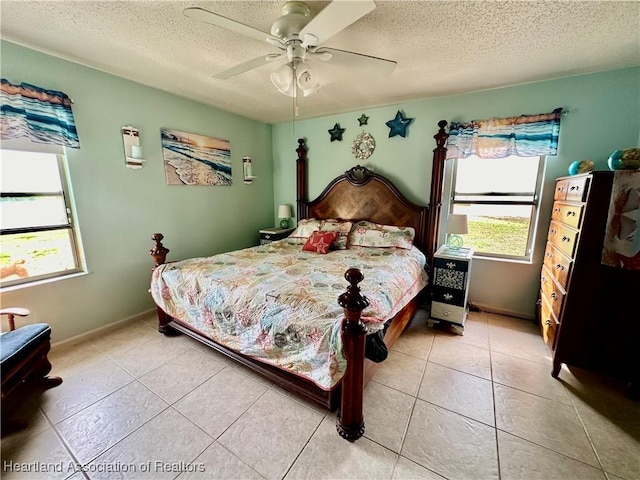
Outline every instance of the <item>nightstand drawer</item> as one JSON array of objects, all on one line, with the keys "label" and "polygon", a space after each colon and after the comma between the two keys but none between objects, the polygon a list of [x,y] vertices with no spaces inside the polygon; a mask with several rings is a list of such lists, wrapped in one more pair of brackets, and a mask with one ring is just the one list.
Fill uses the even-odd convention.
[{"label": "nightstand drawer", "polygon": [[466,316],[466,308],[464,307],[456,306],[433,301],[431,305],[431,311],[430,316],[436,319],[443,320],[454,323],[463,324]]},{"label": "nightstand drawer", "polygon": [[467,261],[456,260],[448,258],[439,258],[435,257],[434,260],[434,265],[435,269],[454,270],[464,272],[468,270],[469,266],[469,262]]},{"label": "nightstand drawer", "polygon": [[466,299],[466,293],[464,289],[457,289],[442,287],[434,284],[433,289],[433,295],[432,299],[436,302],[445,303],[451,305],[464,306]]}]

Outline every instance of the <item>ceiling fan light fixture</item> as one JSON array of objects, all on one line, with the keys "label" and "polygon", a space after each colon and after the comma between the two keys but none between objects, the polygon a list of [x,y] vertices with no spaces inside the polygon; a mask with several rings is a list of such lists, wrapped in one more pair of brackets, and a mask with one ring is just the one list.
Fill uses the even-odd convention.
[{"label": "ceiling fan light fixture", "polygon": [[302,68],[298,67],[297,74],[297,86],[305,92],[310,91],[311,92],[315,90],[319,82],[319,78],[317,73],[306,63]]},{"label": "ceiling fan light fixture", "polygon": [[270,78],[272,83],[280,93],[282,93],[286,95],[289,90],[292,90],[293,80],[293,71],[289,65],[290,64],[283,64],[275,71],[271,73]]}]

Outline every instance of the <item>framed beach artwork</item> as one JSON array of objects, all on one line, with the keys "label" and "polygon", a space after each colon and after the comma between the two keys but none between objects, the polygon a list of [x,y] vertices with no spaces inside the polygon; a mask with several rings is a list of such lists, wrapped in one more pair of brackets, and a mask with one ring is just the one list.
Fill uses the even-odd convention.
[{"label": "framed beach artwork", "polygon": [[229,140],[221,139],[169,129],[161,129],[161,138],[165,172],[167,184],[172,185],[232,185],[230,146]]}]

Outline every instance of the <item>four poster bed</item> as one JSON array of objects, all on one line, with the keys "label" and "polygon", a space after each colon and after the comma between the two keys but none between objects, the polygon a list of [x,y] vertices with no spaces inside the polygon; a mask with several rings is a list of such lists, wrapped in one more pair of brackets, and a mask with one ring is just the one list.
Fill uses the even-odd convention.
[{"label": "four poster bed", "polygon": [[[155,262],[150,291],[158,307],[159,331],[167,335],[182,332],[243,364],[297,395],[331,410],[339,409],[337,429],[342,437],[353,442],[364,433],[363,390],[379,363],[369,352],[370,338],[384,338],[382,348],[390,348],[402,332],[418,307],[418,295],[427,284],[426,266],[431,265],[437,244],[447,121],[440,121],[433,158],[430,205],[426,207],[412,203],[386,178],[358,165],[332,180],[317,199],[308,202],[306,152],[303,139],[297,140],[297,227],[290,237],[270,244],[203,258],[165,263],[169,250],[162,245],[163,235],[158,232],[151,237],[156,243],[150,252]],[[328,243],[335,247],[329,252]]]}]

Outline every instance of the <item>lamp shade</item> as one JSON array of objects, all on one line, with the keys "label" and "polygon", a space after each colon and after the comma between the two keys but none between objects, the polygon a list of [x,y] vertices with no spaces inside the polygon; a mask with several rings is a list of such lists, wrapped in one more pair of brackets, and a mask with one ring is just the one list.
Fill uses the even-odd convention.
[{"label": "lamp shade", "polygon": [[280,205],[278,208],[278,218],[283,219],[287,219],[292,217],[292,211],[290,206],[288,205]]},{"label": "lamp shade", "polygon": [[468,234],[467,214],[451,214],[448,218],[446,233],[449,234]]}]

